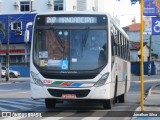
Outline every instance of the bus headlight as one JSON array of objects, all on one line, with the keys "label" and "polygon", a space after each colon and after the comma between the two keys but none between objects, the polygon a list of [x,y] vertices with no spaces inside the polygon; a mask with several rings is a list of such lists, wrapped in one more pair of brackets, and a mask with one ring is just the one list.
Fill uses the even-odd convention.
[{"label": "bus headlight", "polygon": [[108,79],[109,73],[108,71],[107,73],[103,74],[101,78],[93,85],[96,87],[98,87],[104,85],[107,79]]},{"label": "bus headlight", "polygon": [[34,82],[36,84],[40,86],[44,86],[43,82],[41,81],[37,74],[32,71],[31,70],[31,75]]}]

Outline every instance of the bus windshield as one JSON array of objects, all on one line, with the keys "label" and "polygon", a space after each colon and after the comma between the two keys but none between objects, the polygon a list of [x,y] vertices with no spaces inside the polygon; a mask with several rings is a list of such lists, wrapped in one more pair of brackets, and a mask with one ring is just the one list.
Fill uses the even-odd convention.
[{"label": "bus windshield", "polygon": [[59,71],[66,70],[94,70],[106,65],[107,61],[107,30],[101,29],[55,29],[51,28],[49,29],[37,29],[35,30],[35,34],[33,48],[33,58],[34,64],[35,64],[41,68],[48,70],[61,70]]}]

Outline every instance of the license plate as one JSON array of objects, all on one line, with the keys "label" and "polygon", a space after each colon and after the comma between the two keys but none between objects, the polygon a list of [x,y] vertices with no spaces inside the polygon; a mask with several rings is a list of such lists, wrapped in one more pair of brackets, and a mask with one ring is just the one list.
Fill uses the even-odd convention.
[{"label": "license plate", "polygon": [[74,94],[62,94],[62,98],[67,99],[75,99],[76,97],[76,95]]}]

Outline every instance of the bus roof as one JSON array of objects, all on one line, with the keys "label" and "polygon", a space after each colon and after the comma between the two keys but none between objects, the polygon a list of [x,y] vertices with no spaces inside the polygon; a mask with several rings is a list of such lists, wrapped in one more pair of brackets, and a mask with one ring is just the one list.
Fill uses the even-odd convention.
[{"label": "bus roof", "polygon": [[105,15],[110,16],[110,14],[106,12],[101,12],[87,11],[57,11],[53,12],[49,12],[39,13],[36,15],[48,15],[55,14],[53,15],[60,14],[95,14],[93,15],[98,14],[96,15],[101,14]]}]

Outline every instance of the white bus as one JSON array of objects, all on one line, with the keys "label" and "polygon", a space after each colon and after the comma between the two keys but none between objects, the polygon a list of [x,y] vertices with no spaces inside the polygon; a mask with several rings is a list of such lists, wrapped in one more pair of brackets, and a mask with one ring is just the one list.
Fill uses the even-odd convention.
[{"label": "white bus", "polygon": [[30,73],[31,95],[33,99],[45,99],[46,108],[55,108],[56,103],[60,101],[67,100],[95,100],[100,101],[105,109],[111,109],[113,103],[118,102],[124,102],[126,92],[130,89],[130,79],[129,42],[129,38],[125,32],[116,24],[109,14],[104,13],[90,12],[52,12],[54,13],[38,14],[36,15],[33,27],[33,32],[31,48],[30,61]]}]

